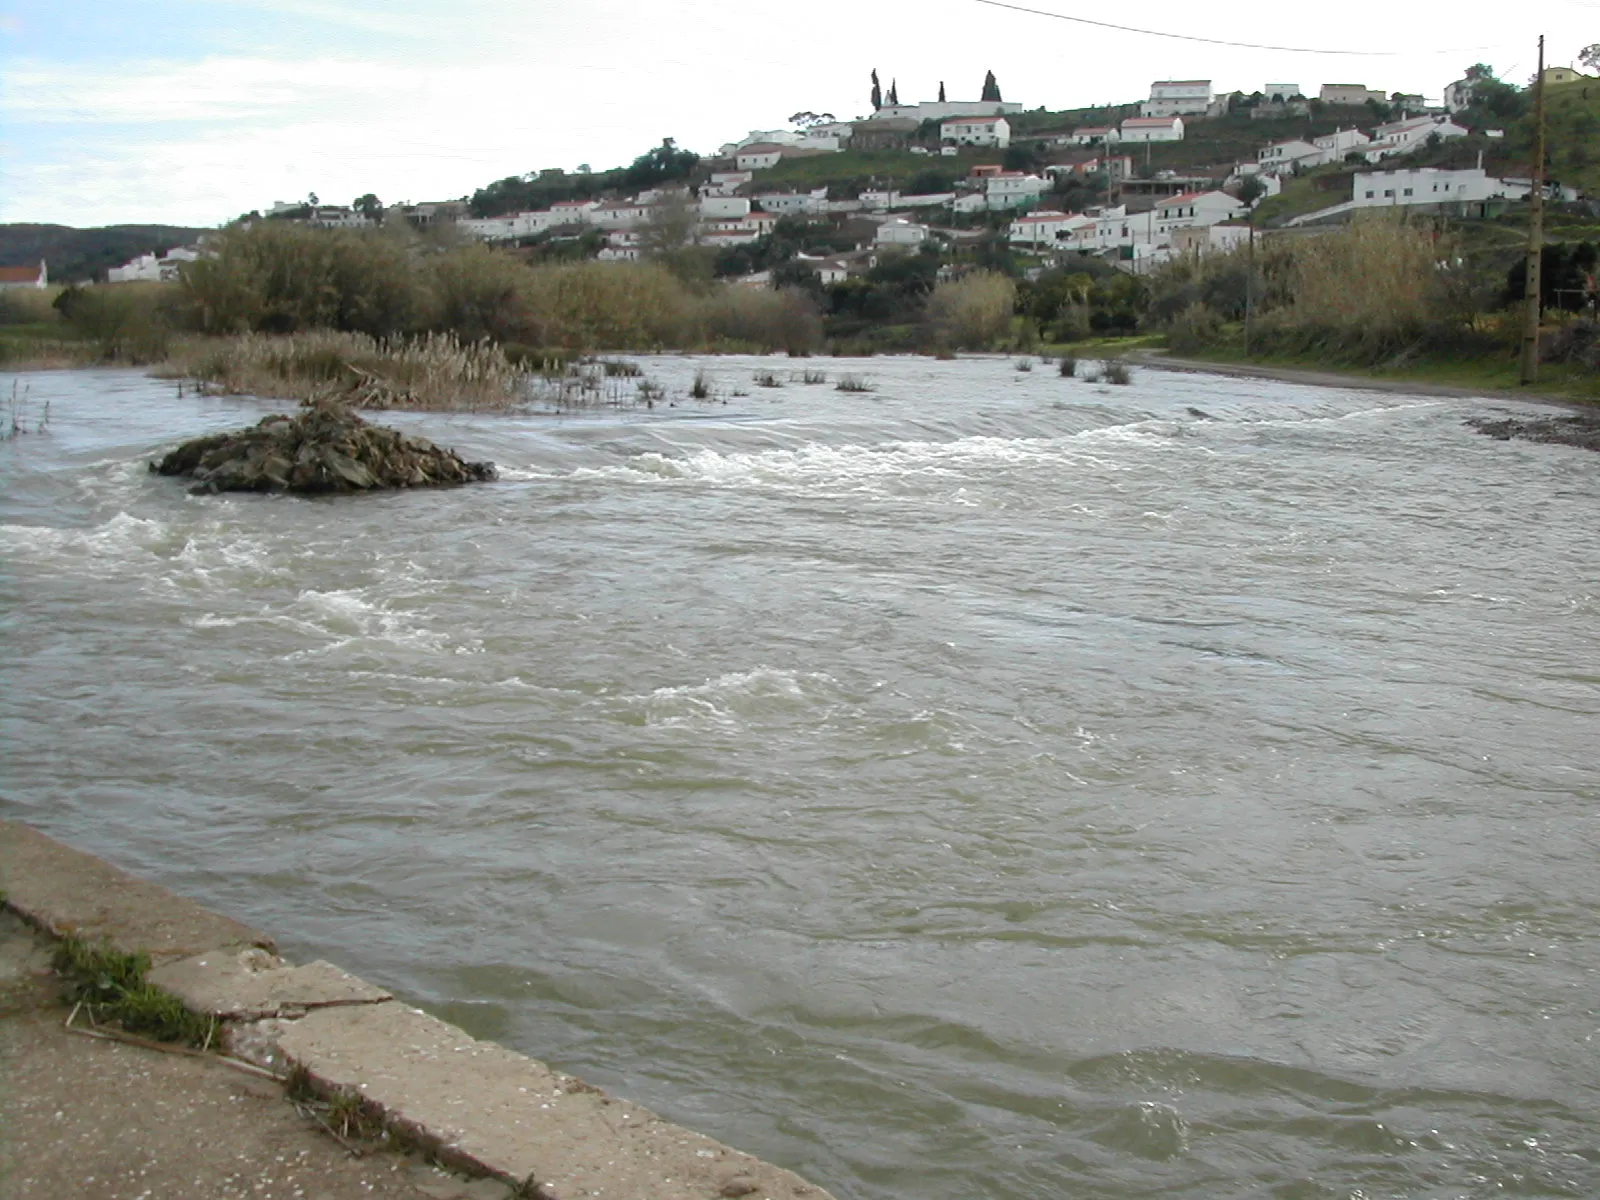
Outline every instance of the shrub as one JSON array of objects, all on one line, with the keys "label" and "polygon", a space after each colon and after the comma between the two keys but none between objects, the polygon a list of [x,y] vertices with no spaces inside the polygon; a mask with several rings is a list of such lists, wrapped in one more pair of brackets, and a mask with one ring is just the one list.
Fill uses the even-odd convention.
[{"label": "shrub", "polygon": [[1192,303],[1172,320],[1168,328],[1167,337],[1168,343],[1172,348],[1181,352],[1195,352],[1215,344],[1221,333],[1222,324],[1216,314],[1204,304],[1197,301]]},{"label": "shrub", "polygon": [[1131,383],[1131,373],[1129,367],[1122,360],[1113,359],[1103,362],[1100,378],[1109,383],[1116,385],[1127,385]]},{"label": "shrub", "polygon": [[713,342],[731,342],[763,351],[783,350],[793,355],[808,355],[822,344],[822,323],[815,302],[809,293],[795,287],[776,291],[723,285],[712,293],[699,307],[707,335]]},{"label": "shrub", "polygon": [[67,325],[95,345],[101,358],[139,365],[157,362],[167,355],[172,335],[172,303],[175,293],[169,284],[115,284],[70,287],[62,292],[54,303]]},{"label": "shrub", "polygon": [[836,390],[848,393],[868,393],[874,391],[876,387],[863,377],[851,374],[843,374],[836,383]]},{"label": "shrub", "polygon": [[1069,355],[1063,355],[1058,364],[1059,375],[1064,378],[1070,378],[1075,376],[1078,368],[1078,359]]},{"label": "shrub", "polygon": [[993,271],[977,271],[960,279],[938,284],[929,298],[927,306],[927,318],[940,343],[954,348],[980,350],[998,345],[1009,335],[1016,294],[1015,283],[1005,276]]}]

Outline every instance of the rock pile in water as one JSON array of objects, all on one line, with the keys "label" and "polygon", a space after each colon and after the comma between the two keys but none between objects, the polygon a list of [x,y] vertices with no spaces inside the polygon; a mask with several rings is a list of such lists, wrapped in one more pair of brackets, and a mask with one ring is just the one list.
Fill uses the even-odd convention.
[{"label": "rock pile in water", "polygon": [[1580,412],[1572,415],[1555,417],[1546,416],[1512,417],[1497,420],[1485,417],[1468,417],[1466,424],[1481,433],[1499,440],[1517,439],[1574,446],[1600,452],[1600,412]]},{"label": "rock pile in water", "polygon": [[159,474],[192,477],[191,493],[206,494],[227,491],[287,492],[317,494],[413,487],[444,486],[496,479],[493,463],[470,462],[423,439],[369,423],[342,406],[309,406],[295,415],[272,414],[250,428],[189,440],[149,468]]}]

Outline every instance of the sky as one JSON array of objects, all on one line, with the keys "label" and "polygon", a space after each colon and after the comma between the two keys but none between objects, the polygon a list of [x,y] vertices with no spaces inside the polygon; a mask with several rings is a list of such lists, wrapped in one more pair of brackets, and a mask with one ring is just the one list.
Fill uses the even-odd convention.
[{"label": "sky", "polygon": [[0,0],[0,222],[145,223],[214,226],[282,199],[346,203],[370,191],[387,203],[457,198],[499,178],[547,168],[622,165],[667,137],[703,154],[754,129],[782,128],[798,110],[854,117],[866,113],[872,68],[908,102],[935,98],[942,80],[951,99],[976,99],[986,70],[994,70],[1006,99],[1054,109],[1141,99],[1154,78],[1212,78],[1218,90],[1255,91],[1267,82],[1297,82],[1308,95],[1326,81],[1437,95],[1471,63],[1486,62],[1517,83],[1533,74],[1536,36],[1546,34],[1548,62],[1567,65],[1600,36],[1600,0],[1555,0],[1509,8],[1474,0],[1439,6],[1354,0],[1335,6],[1285,3],[1206,6],[1154,0],[1135,6],[1086,5],[1080,0],[1015,0],[1023,6],[1182,34],[1316,51],[1245,49],[1100,29],[966,0],[822,0],[782,5],[706,0]]}]

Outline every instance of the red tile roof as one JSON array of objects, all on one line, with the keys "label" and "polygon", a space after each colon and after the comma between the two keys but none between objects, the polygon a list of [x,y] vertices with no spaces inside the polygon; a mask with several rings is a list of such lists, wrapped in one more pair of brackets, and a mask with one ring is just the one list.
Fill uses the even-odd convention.
[{"label": "red tile roof", "polygon": [[0,267],[0,283],[35,283],[40,279],[41,271],[39,266],[30,267]]}]

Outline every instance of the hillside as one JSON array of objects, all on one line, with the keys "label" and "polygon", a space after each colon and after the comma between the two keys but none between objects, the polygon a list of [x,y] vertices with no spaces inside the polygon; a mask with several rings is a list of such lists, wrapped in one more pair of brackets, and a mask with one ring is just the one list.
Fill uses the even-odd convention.
[{"label": "hillside", "polygon": [[205,230],[194,228],[159,225],[124,225],[85,229],[49,224],[0,224],[0,266],[25,266],[46,260],[52,282],[75,282],[104,278],[105,271],[139,255],[194,242]]},{"label": "hillside", "polygon": [[[1592,196],[1600,193],[1600,77],[1549,87],[1546,96],[1547,124],[1547,168],[1550,177],[1568,185],[1577,186]],[[1506,137],[1496,160],[1504,159],[1504,173],[1526,175],[1532,158],[1534,123],[1531,113],[1512,122],[1506,129]]]}]

